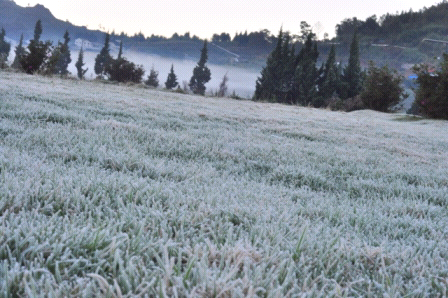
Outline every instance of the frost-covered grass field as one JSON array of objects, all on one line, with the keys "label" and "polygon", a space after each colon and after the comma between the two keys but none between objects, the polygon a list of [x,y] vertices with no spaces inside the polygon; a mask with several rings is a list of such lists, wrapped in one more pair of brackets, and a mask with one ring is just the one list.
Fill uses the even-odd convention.
[{"label": "frost-covered grass field", "polygon": [[416,119],[405,116],[364,111],[342,113],[308,108],[200,97],[150,90],[134,86],[114,85],[0,72],[0,297],[366,297],[447,297],[448,287],[448,122]]}]

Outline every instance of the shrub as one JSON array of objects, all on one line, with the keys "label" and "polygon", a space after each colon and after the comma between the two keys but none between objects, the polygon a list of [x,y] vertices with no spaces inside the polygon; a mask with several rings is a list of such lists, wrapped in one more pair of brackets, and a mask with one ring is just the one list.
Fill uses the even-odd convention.
[{"label": "shrub", "polygon": [[419,108],[420,113],[427,117],[441,119],[448,119],[448,54],[443,54],[443,58],[439,70],[435,72],[429,72],[429,65],[415,65],[413,70],[418,76],[416,80],[418,87],[416,91],[416,103]]},{"label": "shrub", "polygon": [[329,99],[325,101],[325,106],[331,110],[334,111],[342,111],[349,112],[359,110],[366,109],[366,107],[359,95],[354,97],[343,100],[337,96],[334,96]]},{"label": "shrub", "polygon": [[401,85],[403,78],[398,74],[396,70],[392,70],[385,66],[380,68],[376,67],[374,63],[370,60],[366,79],[363,90],[360,95],[360,97],[365,106],[370,109],[383,112],[387,112],[393,106],[399,103],[402,99],[407,97]]},{"label": "shrub", "polygon": [[130,62],[125,58],[117,58],[119,59],[114,59],[110,65],[106,67],[105,72],[109,77],[111,81],[141,83],[144,72],[142,65],[136,65],[132,62]]},{"label": "shrub", "polygon": [[156,88],[159,86],[158,73],[158,72],[154,70],[154,66],[153,66],[150,71],[150,73],[146,81],[145,82],[146,85]]}]

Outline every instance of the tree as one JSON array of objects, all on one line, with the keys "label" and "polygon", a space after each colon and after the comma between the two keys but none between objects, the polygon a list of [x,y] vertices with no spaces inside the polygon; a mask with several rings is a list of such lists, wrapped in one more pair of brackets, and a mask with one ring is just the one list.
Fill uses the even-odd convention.
[{"label": "tree", "polygon": [[350,48],[350,54],[348,64],[346,68],[344,69],[343,82],[345,86],[344,94],[340,96],[345,99],[346,98],[351,98],[357,95],[359,95],[362,89],[362,75],[360,63],[359,47],[359,43],[358,38],[356,31],[355,30]]},{"label": "tree", "polygon": [[46,75],[50,75],[58,73],[57,72],[57,66],[60,59],[61,55],[60,47],[58,46],[54,48],[45,60],[41,68],[41,72]]},{"label": "tree", "polygon": [[4,28],[2,28],[0,32],[0,68],[6,68],[7,66],[6,62],[9,55],[11,45],[4,40],[4,38],[6,34]]},{"label": "tree", "polygon": [[277,42],[276,46],[273,50],[268,57],[266,62],[266,66],[262,68],[261,72],[261,76],[257,78],[256,83],[256,88],[254,96],[254,100],[263,100],[278,101],[281,96],[280,92],[282,84],[281,79],[283,75],[285,63],[284,62],[283,55],[287,46],[285,43],[284,36],[283,32],[281,28],[277,37]]},{"label": "tree", "polygon": [[20,66],[20,61],[25,53],[25,49],[23,47],[23,34],[21,34],[20,40],[18,46],[16,46],[15,51],[15,57],[11,67],[15,68],[19,68]]},{"label": "tree", "polygon": [[320,106],[322,103],[313,102],[317,99],[317,87],[318,71],[316,67],[317,58],[319,54],[317,48],[317,43],[313,42],[314,35],[311,31],[307,37],[306,41],[297,58],[297,65],[294,76],[294,103],[296,103],[305,106],[309,105]]},{"label": "tree", "polygon": [[330,49],[329,55],[323,69],[323,75],[321,79],[321,83],[320,85],[319,92],[323,99],[327,99],[331,97],[336,93],[340,92],[341,81],[339,69],[336,60],[335,46],[333,44]]},{"label": "tree", "polygon": [[151,86],[157,88],[159,84],[158,77],[158,72],[154,70],[154,66],[151,67],[150,73],[146,81],[145,82],[146,85]]},{"label": "tree", "polygon": [[43,31],[42,24],[41,25],[41,20],[39,19],[36,23],[34,31],[34,38],[33,40],[37,42],[40,40],[40,37]]},{"label": "tree", "polygon": [[137,65],[132,62],[128,61],[125,57],[122,57],[122,47],[124,43],[120,42],[120,47],[117,59],[113,59],[108,53],[109,43],[109,39],[106,35],[106,42],[104,48],[103,55],[99,54],[98,61],[100,61],[102,57],[106,59],[101,60],[105,62],[104,69],[101,74],[108,76],[109,80],[113,81],[122,82],[128,82],[141,83],[144,72],[142,65]]},{"label": "tree", "polygon": [[66,75],[69,73],[67,69],[71,61],[71,57],[70,50],[68,44],[70,40],[68,31],[66,29],[66,31],[63,37],[64,37],[64,43],[58,43],[59,57],[58,61],[57,61],[54,73],[56,74],[60,74],[61,76]]},{"label": "tree", "polygon": [[305,21],[301,21],[300,26],[301,29],[299,39],[300,42],[305,43],[309,35],[312,34],[312,36],[310,37],[314,38],[315,36],[315,35],[312,31],[311,26]]},{"label": "tree", "polygon": [[317,48],[317,43],[312,41],[315,35],[310,31],[307,31],[309,26],[303,22],[303,32],[308,32],[305,43],[296,57],[295,53],[295,49],[294,45],[290,45],[291,39],[288,33],[285,34],[280,30],[275,48],[268,57],[266,65],[261,72],[261,77],[257,77],[254,100],[268,100],[283,103],[307,105],[311,104],[316,105],[322,105],[316,102],[317,97],[317,80],[319,73],[316,67],[316,62],[319,54]]},{"label": "tree", "polygon": [[77,74],[78,78],[82,80],[83,79],[85,74],[88,70],[88,68],[84,70],[82,67],[86,64],[83,61],[83,56],[84,56],[83,52],[83,48],[81,47],[78,57],[78,59],[75,65],[75,66],[77,70]]},{"label": "tree", "polygon": [[117,59],[120,59],[122,56],[122,49],[123,43],[124,42],[120,41],[119,53],[118,54]]},{"label": "tree", "polygon": [[399,103],[401,99],[407,97],[401,85],[403,77],[399,76],[396,70],[392,70],[385,66],[380,68],[375,66],[374,62],[370,61],[363,90],[360,95],[362,101],[367,108],[382,112],[386,112],[393,106]]},{"label": "tree", "polygon": [[95,73],[96,74],[100,77],[102,77],[107,74],[106,73],[106,69],[108,66],[109,68],[112,61],[112,58],[110,54],[109,43],[110,36],[109,33],[106,33],[104,46],[103,47],[98,55],[96,56],[95,61],[94,69]]},{"label": "tree", "polygon": [[112,59],[111,57],[111,61],[106,67],[104,73],[108,76],[110,81],[124,82],[128,82],[141,83],[144,73],[143,66],[139,65],[135,65],[134,63],[127,60],[127,59],[123,57],[118,59]]},{"label": "tree", "polygon": [[219,86],[219,89],[217,95],[219,97],[223,97],[227,94],[227,90],[228,88],[227,83],[229,79],[228,78],[227,73],[226,73],[223,78]]},{"label": "tree", "polygon": [[190,90],[192,90],[194,94],[204,95],[206,89],[205,85],[211,78],[211,73],[209,69],[206,65],[208,59],[207,48],[207,41],[204,41],[204,45],[201,51],[200,59],[197,65],[193,70],[193,74],[190,80],[189,84]]},{"label": "tree", "polygon": [[418,76],[416,80],[418,87],[416,91],[416,97],[415,101],[421,113],[428,117],[448,120],[448,54],[443,54],[443,58],[439,70],[434,73],[430,73],[428,65],[418,65],[414,66],[413,70]]},{"label": "tree", "polygon": [[178,86],[177,77],[174,72],[173,65],[174,64],[172,64],[170,72],[168,75],[167,79],[165,83],[165,88],[168,89],[172,89]]},{"label": "tree", "polygon": [[45,63],[50,55],[51,51],[51,47],[52,43],[49,41],[44,42],[40,41],[40,37],[42,32],[42,27],[41,22],[39,19],[36,23],[34,33],[34,39],[30,41],[27,50],[21,58],[20,63],[23,70],[28,74],[32,74],[39,70],[41,66]]}]

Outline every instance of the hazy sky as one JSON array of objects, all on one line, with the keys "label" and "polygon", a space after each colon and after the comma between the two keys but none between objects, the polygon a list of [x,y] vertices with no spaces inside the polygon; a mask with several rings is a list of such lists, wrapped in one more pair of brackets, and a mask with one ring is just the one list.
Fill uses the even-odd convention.
[{"label": "hazy sky", "polygon": [[123,31],[131,35],[140,31],[146,36],[153,34],[170,37],[174,33],[182,34],[188,32],[203,38],[210,38],[213,33],[227,32],[233,37],[236,32],[248,30],[248,32],[266,29],[277,35],[280,26],[294,33],[299,33],[300,21],[305,21],[312,25],[321,22],[320,38],[326,32],[333,36],[336,24],[346,18],[357,17],[362,20],[374,14],[379,17],[386,13],[395,13],[403,10],[408,11],[411,7],[414,11],[442,2],[433,0],[347,0],[343,1],[327,0],[228,0],[156,0],[77,0],[73,1],[55,0],[14,0],[17,4],[23,6],[34,5],[39,3],[50,9],[57,19],[67,20],[76,25],[86,25],[90,29],[103,29],[119,33]]}]

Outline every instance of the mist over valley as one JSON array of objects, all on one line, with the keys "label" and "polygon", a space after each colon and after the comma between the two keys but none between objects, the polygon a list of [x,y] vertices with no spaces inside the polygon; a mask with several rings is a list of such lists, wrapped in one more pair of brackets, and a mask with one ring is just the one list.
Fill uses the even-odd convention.
[{"label": "mist over valley", "polygon": [[[123,56],[138,65],[143,65],[145,71],[144,80],[147,78],[152,67],[158,72],[159,88],[163,88],[172,64],[178,81],[182,89],[184,80],[188,83],[192,75],[193,68],[196,66],[200,53],[198,48],[197,60],[169,58],[165,57],[127,50],[123,50]],[[229,65],[208,64],[207,65],[211,71],[211,79],[206,85],[206,96],[212,91],[217,90],[224,75],[227,73],[229,80],[227,84],[229,94],[234,91],[238,96],[246,98],[251,98],[255,89],[255,82],[260,73],[255,70]],[[95,79],[94,69],[95,58],[99,52],[88,51],[84,51],[84,60],[85,64],[84,69],[89,68],[84,78],[89,79]],[[74,75],[76,75],[75,63],[78,56],[79,51],[73,49],[71,56],[72,61],[69,65],[68,70]],[[117,57],[118,51],[111,51],[112,57]]]}]

